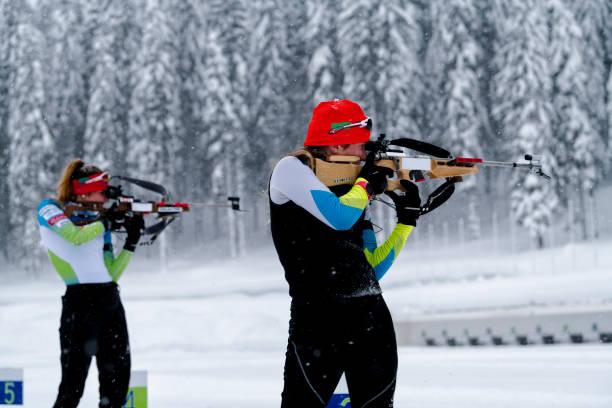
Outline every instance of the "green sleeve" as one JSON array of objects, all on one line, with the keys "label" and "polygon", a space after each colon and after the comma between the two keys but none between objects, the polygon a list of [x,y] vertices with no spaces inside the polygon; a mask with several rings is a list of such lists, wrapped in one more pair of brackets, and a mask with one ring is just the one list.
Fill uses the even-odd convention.
[{"label": "green sleeve", "polygon": [[122,250],[118,257],[115,258],[112,250],[104,250],[104,261],[107,269],[113,281],[117,282],[120,277],[125,269],[131,258],[132,254],[133,253],[126,250]]},{"label": "green sleeve", "polygon": [[53,227],[60,236],[69,242],[76,246],[84,244],[104,233],[104,225],[99,221],[83,226],[77,226],[71,222],[67,221],[60,227]]},{"label": "green sleeve", "polygon": [[409,235],[414,227],[410,225],[406,225],[398,223],[387,239],[383,244],[372,251],[367,248],[364,249],[364,253],[368,261],[375,271],[377,280],[381,279],[391,266],[404,245]]}]

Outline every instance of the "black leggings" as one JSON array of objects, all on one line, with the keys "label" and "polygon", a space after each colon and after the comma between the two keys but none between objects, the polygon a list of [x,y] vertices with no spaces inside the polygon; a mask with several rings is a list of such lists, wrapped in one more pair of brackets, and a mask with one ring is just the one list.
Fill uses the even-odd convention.
[{"label": "black leggings", "polygon": [[76,408],[81,398],[92,357],[95,355],[99,375],[100,407],[109,408],[121,408],[125,402],[129,383],[131,362],[128,335],[124,311],[116,283],[104,283],[102,284],[84,284],[68,286],[66,293],[62,298],[63,306],[60,329],[62,378],[54,408]]},{"label": "black leggings", "polygon": [[375,295],[324,303],[292,302],[289,338],[284,371],[284,389],[282,393],[282,408],[311,407],[325,407],[330,399],[343,373],[345,373],[351,401],[352,408],[383,408],[393,407],[393,399],[397,370],[397,348],[392,319],[382,296]]}]

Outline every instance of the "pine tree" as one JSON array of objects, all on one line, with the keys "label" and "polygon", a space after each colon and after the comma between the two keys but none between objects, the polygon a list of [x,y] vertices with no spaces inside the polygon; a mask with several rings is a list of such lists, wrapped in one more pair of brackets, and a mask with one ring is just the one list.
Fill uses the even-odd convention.
[{"label": "pine tree", "polygon": [[9,220],[10,209],[9,208],[9,167],[10,157],[9,153],[10,143],[10,139],[8,130],[9,112],[9,98],[8,98],[13,69],[10,63],[11,45],[13,41],[16,24],[14,4],[8,0],[0,0],[0,224],[4,232],[0,237],[0,262],[8,257],[8,238],[11,234]]},{"label": "pine tree", "polygon": [[[432,38],[429,44],[428,69],[434,79],[432,93],[435,97],[433,117],[432,139],[458,156],[471,157],[482,157],[480,138],[482,131],[488,125],[482,121],[488,119],[480,113],[485,101],[480,93],[481,87],[479,75],[483,58],[483,52],[476,37],[480,29],[479,11],[475,6],[473,1],[453,0],[455,1],[437,1],[432,4],[433,27]],[[467,218],[472,238],[480,238],[480,213],[477,202],[480,201],[477,191],[483,184],[475,177],[468,177],[456,188],[466,197],[467,205],[458,210]]]},{"label": "pine tree", "polygon": [[[608,138],[608,163],[612,163],[612,25],[608,24],[604,26],[600,32],[605,51],[604,56],[604,81],[606,84],[606,89],[604,93],[604,99],[607,110],[607,114],[605,117],[603,129],[604,137],[607,130]],[[604,11],[605,21],[608,22],[612,19],[612,3],[608,1],[605,3],[606,7]],[[606,168],[609,174],[611,166],[609,164]]]},{"label": "pine tree", "polygon": [[340,48],[344,73],[344,96],[360,103],[364,109],[374,120],[375,133],[388,133],[390,139],[404,137],[421,138],[421,133],[417,121],[421,115],[420,99],[423,95],[425,89],[422,63],[420,57],[421,45],[423,41],[421,27],[418,22],[421,17],[420,12],[412,2],[397,0],[390,2],[373,3],[368,1],[346,1],[338,18],[338,28]]},{"label": "pine tree", "polygon": [[479,121],[481,128],[481,132],[479,137],[480,145],[483,155],[490,157],[498,156],[497,145],[498,125],[491,110],[492,106],[491,100],[492,96],[491,90],[492,78],[498,67],[495,66],[496,44],[500,43],[497,35],[495,22],[497,18],[495,14],[495,8],[493,3],[488,0],[473,0],[474,7],[476,11],[477,20],[474,26],[473,36],[479,47],[478,60],[476,72],[479,80],[479,93],[482,103],[478,106],[479,110]]},{"label": "pine tree", "polygon": [[589,97],[589,72],[596,72],[585,64],[582,52],[585,44],[585,35],[570,11],[560,0],[550,0],[548,4],[549,50],[551,56],[549,66],[552,77],[552,99],[555,112],[552,135],[554,141],[551,147],[552,152],[562,167],[552,169],[558,194],[565,206],[577,190],[580,204],[578,221],[582,227],[583,235],[586,239],[587,227],[586,216],[587,212],[585,194],[591,195],[601,176],[600,168],[605,159],[601,154],[605,151],[605,144],[596,128],[597,124],[596,115],[589,113],[589,106],[592,102]]},{"label": "pine tree", "polygon": [[[166,0],[157,0],[149,3],[145,16],[145,24],[143,28],[142,45],[136,59],[134,69],[135,81],[130,104],[128,145],[129,149],[127,157],[129,171],[136,177],[141,177],[166,186],[175,181],[178,158],[177,154],[180,150],[180,81],[178,61],[178,53],[181,46],[172,19],[173,2]],[[159,254],[162,272],[166,267],[166,261],[170,248],[172,229],[161,234]]]},{"label": "pine tree", "polygon": [[15,248],[11,248],[9,260],[28,270],[36,269],[41,259],[41,251],[37,220],[31,211],[44,198],[53,195],[55,177],[49,166],[55,158],[55,144],[44,117],[45,98],[43,82],[43,71],[44,61],[42,57],[45,42],[43,34],[28,22],[31,18],[31,12],[24,7],[21,12],[13,41],[10,45],[12,50],[9,62],[14,68],[9,91],[9,111],[8,130],[10,137],[10,157],[9,174],[11,241],[21,243]]},{"label": "pine tree", "polygon": [[346,0],[341,3],[341,13],[337,16],[338,24],[338,38],[340,46],[341,66],[344,72],[343,94],[341,99],[349,99],[359,103],[366,113],[373,118],[373,124],[375,129],[386,132],[387,128],[383,98],[383,90],[378,87],[379,78],[384,72],[382,68],[383,62],[380,57],[385,58],[388,47],[388,31],[381,20],[381,9],[386,7],[382,4],[375,4],[367,0]]},{"label": "pine tree", "polygon": [[308,66],[310,62],[309,50],[306,43],[307,17],[307,4],[302,0],[292,0],[284,3],[285,14],[283,18],[285,23],[286,39],[286,45],[283,49],[285,54],[282,58],[285,62],[283,69],[287,71],[285,87],[282,92],[286,99],[287,109],[287,120],[284,130],[284,135],[281,139],[282,143],[279,147],[281,152],[290,151],[303,144],[306,132],[311,115],[312,101],[311,90],[308,80]]},{"label": "pine tree", "polygon": [[176,52],[177,81],[179,94],[180,120],[177,130],[178,149],[177,154],[184,159],[175,164],[176,174],[180,175],[180,180],[173,180],[174,188],[178,194],[194,197],[200,196],[198,191],[210,189],[210,171],[206,172],[201,169],[209,165],[206,155],[207,145],[201,145],[201,139],[206,127],[202,114],[207,86],[204,77],[204,73],[206,61],[205,53],[206,41],[206,23],[204,15],[197,3],[182,0],[175,3],[175,7],[169,10],[169,23],[176,34],[176,41],[182,45]]},{"label": "pine tree", "polygon": [[329,0],[324,2],[313,2],[309,4],[307,20],[309,24],[306,28],[307,52],[310,57],[308,68],[308,74],[309,88],[312,93],[311,108],[322,102],[342,97],[342,73],[338,42],[338,23],[335,17],[339,15],[340,4],[334,0]]},{"label": "pine tree", "polygon": [[130,117],[128,161],[132,170],[137,176],[146,177],[152,181],[164,184],[174,179],[173,169],[176,158],[178,129],[180,125],[179,106],[179,80],[177,62],[177,53],[180,46],[169,18],[168,8],[171,4],[163,0],[150,3],[146,16],[146,24],[144,28],[142,47],[137,57],[135,73],[137,80],[132,96]]},{"label": "pine tree", "polygon": [[[494,113],[503,127],[500,142],[504,142],[515,158],[526,153],[543,155],[543,164],[549,169],[557,165],[550,150],[552,143],[551,124],[553,116],[553,108],[550,102],[551,84],[548,62],[546,10],[541,2],[533,0],[500,1],[498,14],[504,18],[498,21],[498,26],[500,42],[496,59],[496,66],[500,67],[494,78]],[[551,224],[553,211],[557,207],[558,199],[550,183],[545,183],[537,175],[514,172],[511,178],[511,204],[514,221],[527,228],[539,247],[543,247],[545,233]]]},{"label": "pine tree", "polygon": [[[608,134],[611,115],[607,110],[608,95],[606,91],[606,83],[610,73],[610,64],[612,60],[612,29],[610,25],[610,18],[612,18],[612,3],[606,0],[594,0],[586,2],[579,2],[565,1],[565,5],[573,12],[576,22],[579,26],[582,40],[579,47],[583,67],[584,92],[575,92],[580,101],[581,109],[587,113],[592,127],[601,143],[608,147]],[[595,155],[595,166],[603,170],[596,173],[594,183],[598,183],[610,169],[610,157],[605,155],[607,148],[599,151],[604,154]]]},{"label": "pine tree", "polygon": [[284,16],[278,0],[266,0],[254,4],[252,12],[255,17],[247,63],[248,67],[247,74],[250,80],[247,102],[250,108],[246,131],[247,143],[251,148],[245,161],[256,175],[257,179],[253,181],[253,193],[264,191],[267,181],[264,175],[269,172],[277,158],[283,151],[285,145],[283,140],[285,136],[287,127],[292,125],[288,112],[287,99],[283,93],[289,81],[286,67],[287,61],[283,60],[283,56],[287,55],[287,28],[284,23]]},{"label": "pine tree", "polygon": [[135,11],[130,1],[114,0],[103,5],[88,10],[93,15],[90,19],[95,26],[90,30],[92,37],[92,64],[95,68],[92,74],[91,98],[88,104],[85,135],[87,142],[85,146],[85,157],[103,168],[111,170],[113,167],[121,173],[126,170],[128,119],[129,106],[132,90],[130,79],[132,71],[130,55],[136,52],[139,34],[139,30],[134,26]]},{"label": "pine tree", "polygon": [[[434,93],[437,97],[436,109],[433,120],[435,124],[434,141],[458,155],[469,157],[479,157],[481,153],[479,138],[482,125],[478,107],[483,104],[479,85],[478,70],[482,52],[474,37],[479,28],[473,25],[478,21],[477,11],[471,1],[454,0],[452,1],[438,1],[432,4],[433,24],[434,29],[429,47],[428,70],[435,78]],[[475,178],[466,178],[463,187],[475,187]]]},{"label": "pine tree", "polygon": [[[207,163],[207,167],[202,168],[203,174],[210,176],[214,174],[224,174],[223,188],[217,188],[217,193],[218,200],[223,200],[230,194],[234,195],[236,190],[240,188],[240,175],[236,168],[240,166],[241,159],[233,149],[234,135],[226,131],[226,124],[237,120],[234,108],[230,103],[231,87],[228,74],[228,61],[223,53],[217,31],[211,30],[207,33],[205,53],[206,62],[203,79],[205,84],[209,84],[206,90],[205,101],[202,111],[202,118],[206,126],[203,133],[198,136],[202,145],[206,147],[207,156],[203,157],[203,161]],[[230,248],[233,256],[243,253],[245,244],[240,227],[234,213],[225,211],[223,219],[228,218],[228,227]]]},{"label": "pine tree", "polygon": [[45,117],[55,138],[61,140],[57,147],[57,159],[53,168],[58,175],[63,166],[74,157],[82,157],[84,152],[86,120],[89,98],[89,76],[93,70],[87,59],[92,55],[84,49],[84,38],[85,34],[83,30],[84,19],[82,6],[80,0],[41,0],[39,6],[40,14],[45,17],[41,19],[46,40],[45,55],[45,80],[46,98]]},{"label": "pine tree", "polygon": [[[250,151],[247,139],[252,107],[248,102],[249,90],[252,84],[248,75],[247,62],[251,38],[251,31],[254,24],[254,13],[249,12],[250,8],[244,0],[213,0],[207,23],[209,29],[218,33],[218,42],[227,64],[227,71],[229,83],[229,90],[228,101],[232,109],[233,120],[226,122],[222,127],[224,135],[231,135],[231,140],[224,142],[225,151],[224,155],[227,166],[226,174],[229,179],[225,184],[230,191],[219,191],[219,193],[231,193],[242,198],[243,202],[251,202],[250,190],[246,188],[250,183],[251,174],[249,167],[245,165]],[[262,228],[258,228],[258,222],[252,217],[241,217],[236,219],[237,233],[237,252],[243,252],[247,242],[256,242],[260,239]],[[215,216],[215,222],[220,219]]]},{"label": "pine tree", "polygon": [[[344,72],[344,97],[358,102],[369,116],[373,118],[373,135],[384,133],[391,139],[406,137],[420,138],[420,131],[416,121],[419,114],[419,99],[424,89],[421,63],[419,56],[421,37],[421,29],[417,21],[420,16],[412,2],[398,0],[383,2],[373,2],[364,0],[348,1],[342,2],[342,10],[338,16],[338,30],[341,58],[341,65]],[[383,208],[379,206],[373,218],[385,219]]]}]

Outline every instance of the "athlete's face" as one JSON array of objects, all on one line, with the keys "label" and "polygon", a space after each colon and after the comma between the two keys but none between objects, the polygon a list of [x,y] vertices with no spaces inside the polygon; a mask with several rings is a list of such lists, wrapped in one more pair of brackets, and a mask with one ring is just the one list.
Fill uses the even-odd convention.
[{"label": "athlete's face", "polygon": [[103,191],[97,191],[99,192],[94,192],[85,194],[81,194],[77,195],[76,200],[77,202],[84,203],[102,203],[102,204],[108,201],[108,196],[107,198]]},{"label": "athlete's face", "polygon": [[355,156],[359,157],[361,161],[365,161],[367,156],[365,148],[365,143],[355,143],[355,144],[332,146],[330,146],[330,150],[331,154],[337,155],[350,156]]}]

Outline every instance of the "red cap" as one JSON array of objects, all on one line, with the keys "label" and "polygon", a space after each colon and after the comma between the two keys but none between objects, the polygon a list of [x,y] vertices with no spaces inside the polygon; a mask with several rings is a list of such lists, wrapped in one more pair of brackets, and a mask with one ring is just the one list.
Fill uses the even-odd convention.
[{"label": "red cap", "polygon": [[343,129],[331,134],[329,132],[333,129],[344,125],[356,123],[365,120],[366,116],[360,106],[356,103],[349,100],[335,100],[321,102],[314,108],[312,118],[309,125],[307,134],[304,146],[318,146],[341,145],[367,142],[370,138],[370,128],[356,126]]}]

